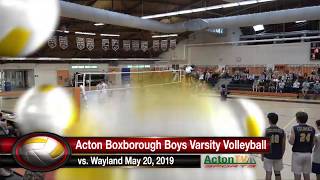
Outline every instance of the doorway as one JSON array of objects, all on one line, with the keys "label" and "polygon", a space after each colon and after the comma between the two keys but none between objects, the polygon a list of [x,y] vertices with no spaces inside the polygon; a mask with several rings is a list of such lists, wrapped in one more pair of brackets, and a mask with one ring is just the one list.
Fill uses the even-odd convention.
[{"label": "doorway", "polygon": [[3,70],[3,71],[0,76],[1,82],[3,84],[2,87],[4,87],[4,85],[9,86],[8,90],[23,90],[31,87],[35,84],[31,84],[34,82],[34,77],[33,70]]}]

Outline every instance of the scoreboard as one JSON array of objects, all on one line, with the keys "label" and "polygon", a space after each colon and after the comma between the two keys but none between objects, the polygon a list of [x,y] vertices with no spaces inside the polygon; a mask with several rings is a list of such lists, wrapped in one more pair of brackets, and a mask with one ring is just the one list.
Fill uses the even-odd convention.
[{"label": "scoreboard", "polygon": [[320,42],[312,42],[311,45],[311,50],[310,57],[311,55],[310,59],[314,61],[319,60],[320,60]]}]

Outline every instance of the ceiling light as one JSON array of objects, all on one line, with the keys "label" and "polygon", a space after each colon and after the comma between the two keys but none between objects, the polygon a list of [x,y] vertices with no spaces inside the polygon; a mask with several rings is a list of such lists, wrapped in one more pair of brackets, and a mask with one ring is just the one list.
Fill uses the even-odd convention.
[{"label": "ceiling light", "polygon": [[256,25],[254,26],[253,27],[255,31],[260,31],[264,30],[264,25]]},{"label": "ceiling light", "polygon": [[188,14],[193,12],[193,10],[183,10],[178,12],[180,14]]},{"label": "ceiling light", "polygon": [[224,7],[222,5],[218,5],[216,6],[212,6],[206,7],[206,11],[211,10],[220,9]]},{"label": "ceiling light", "polygon": [[258,3],[267,2],[276,1],[274,0],[257,0]]},{"label": "ceiling light", "polygon": [[239,3],[230,3],[222,5],[223,8],[227,8],[239,6]]},{"label": "ceiling light", "polygon": [[98,26],[103,26],[105,24],[103,23],[96,23],[93,25]]},{"label": "ceiling light", "polygon": [[301,20],[299,21],[294,22],[296,23],[304,23],[308,21],[305,20]]},{"label": "ceiling light", "polygon": [[151,37],[154,38],[158,38],[171,37],[176,37],[179,35],[177,34],[168,34],[166,35],[155,35]]},{"label": "ceiling light", "polygon": [[239,6],[240,4],[241,6],[244,5],[256,4],[257,2],[257,0],[251,0],[247,1],[243,1],[239,2]]},{"label": "ceiling light", "polygon": [[143,19],[148,19],[164,17],[173,16],[183,14],[187,14],[199,12],[211,10],[225,8],[240,6],[242,6],[252,4],[267,2],[274,1],[276,0],[249,0],[247,1],[243,1],[236,3],[230,3],[218,5],[205,7],[198,8],[187,10],[177,11],[166,13],[152,15],[140,17]]},{"label": "ceiling light", "polygon": [[199,8],[191,10],[192,12],[193,13],[206,11],[208,9],[204,8]]},{"label": "ceiling light", "polygon": [[41,58],[37,58],[37,60],[60,60],[61,58],[47,57],[39,57]]},{"label": "ceiling light", "polygon": [[28,58],[24,57],[0,57],[0,60],[25,60]]},{"label": "ceiling light", "polygon": [[58,32],[65,33],[69,33],[69,31],[55,30]]},{"label": "ceiling light", "polygon": [[93,33],[85,32],[75,32],[75,34],[88,35],[93,35],[93,36],[97,34]]},{"label": "ceiling light", "polygon": [[88,58],[71,58],[71,60],[74,60],[83,61],[81,60],[86,61],[90,61],[92,59]]},{"label": "ceiling light", "polygon": [[104,36],[113,37],[119,37],[121,35],[115,34],[100,34],[100,36]]}]

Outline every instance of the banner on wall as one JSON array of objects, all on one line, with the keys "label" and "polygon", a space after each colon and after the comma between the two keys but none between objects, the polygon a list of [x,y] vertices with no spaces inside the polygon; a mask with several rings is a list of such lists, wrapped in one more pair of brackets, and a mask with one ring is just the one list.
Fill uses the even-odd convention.
[{"label": "banner on wall", "polygon": [[141,41],[141,49],[144,53],[145,52],[148,50],[148,41]]},{"label": "banner on wall", "polygon": [[133,40],[132,43],[132,50],[135,51],[139,51],[140,49],[140,40]]},{"label": "banner on wall", "polygon": [[159,47],[160,49],[159,44],[159,40],[153,40],[153,50],[155,51],[159,51]]},{"label": "banner on wall", "polygon": [[171,49],[175,49],[176,47],[176,39],[172,40],[170,40],[170,47]]},{"label": "banner on wall", "polygon": [[48,46],[52,49],[56,47],[57,45],[57,37],[56,36],[52,36],[48,41]]},{"label": "banner on wall", "polygon": [[[118,39],[101,39],[101,46],[104,51],[111,49],[115,51],[117,51],[122,47],[124,51],[128,51],[132,50],[134,51],[138,51],[140,50],[144,52],[148,51],[149,47],[149,42],[144,40],[122,40],[123,44],[120,48],[120,40]],[[152,45],[153,51],[167,51],[168,49],[169,48],[174,49],[177,47],[177,43],[176,39],[171,39],[173,40],[154,40],[152,41]],[[48,46],[52,49],[56,47],[56,46],[60,46],[60,48],[64,50],[68,48],[69,46],[68,37],[66,36],[52,36],[48,41]],[[94,50],[95,46],[95,42],[94,38],[93,38],[76,37],[76,43],[77,49],[82,50],[86,48],[90,51]]]},{"label": "banner on wall", "polygon": [[85,42],[85,38],[80,37],[76,37],[76,41],[77,47],[79,50],[82,50],[86,47]]},{"label": "banner on wall", "polygon": [[112,39],[112,48],[114,51],[118,51],[119,49],[119,40],[117,39]]},{"label": "banner on wall", "polygon": [[68,48],[68,37],[66,36],[59,36],[59,44],[60,48],[64,50]]},{"label": "banner on wall", "polygon": [[161,49],[162,51],[166,51],[168,47],[168,41],[166,40],[161,40]]},{"label": "banner on wall", "polygon": [[92,38],[86,38],[86,42],[87,42],[86,46],[89,51],[92,51],[94,48],[94,39]]},{"label": "banner on wall", "polygon": [[102,39],[102,49],[106,51],[109,50],[109,46],[110,42],[109,39]]},{"label": "banner on wall", "polygon": [[123,49],[126,51],[130,51],[131,47],[131,41],[129,40],[123,40]]}]

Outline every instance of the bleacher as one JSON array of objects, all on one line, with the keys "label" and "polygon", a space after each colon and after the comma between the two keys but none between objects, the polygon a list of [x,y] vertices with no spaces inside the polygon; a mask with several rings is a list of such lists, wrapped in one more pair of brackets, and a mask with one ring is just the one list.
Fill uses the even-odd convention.
[{"label": "bleacher", "polygon": [[235,95],[253,96],[266,97],[278,97],[293,98],[297,98],[298,95],[294,93],[284,93],[268,92],[255,92],[251,91],[237,90],[229,90],[230,94]]},{"label": "bleacher", "polygon": [[228,90],[233,90],[248,91],[252,91],[252,89],[253,81],[238,81],[232,80],[228,85]]},{"label": "bleacher", "polygon": [[234,83],[234,81],[232,81],[228,86],[228,90],[233,90],[248,91],[252,91],[252,84],[242,83]]},{"label": "bleacher", "polygon": [[254,92],[252,91],[253,81],[236,81],[232,80],[228,86],[229,93],[233,95],[238,95],[253,96],[257,96],[276,97],[280,97],[293,98],[297,98],[298,96],[298,94],[294,93],[285,93],[267,92]]},{"label": "bleacher", "polygon": [[[296,98],[301,98],[302,96],[301,88],[300,88],[298,93],[294,92],[292,92],[292,89],[286,86],[283,93],[275,92],[268,92],[266,88],[265,91],[266,92],[253,92],[252,89],[253,83],[248,81],[236,81],[232,80],[228,85],[228,89],[230,94],[237,95],[257,96],[268,96],[277,97]],[[309,89],[308,94],[306,97],[303,98],[307,99],[312,99],[313,97],[314,92],[313,90],[313,86],[311,85]]]}]

